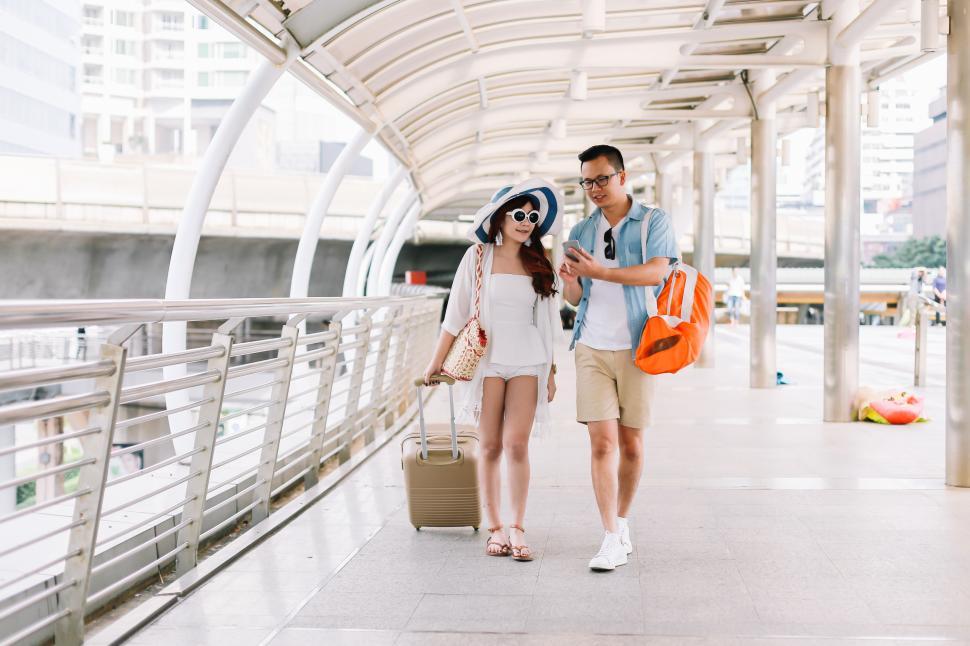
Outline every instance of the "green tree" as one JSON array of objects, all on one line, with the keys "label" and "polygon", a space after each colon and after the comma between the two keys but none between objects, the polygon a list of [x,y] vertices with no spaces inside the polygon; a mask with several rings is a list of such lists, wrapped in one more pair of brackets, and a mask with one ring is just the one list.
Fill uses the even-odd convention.
[{"label": "green tree", "polygon": [[877,254],[873,259],[872,266],[883,268],[908,268],[920,266],[931,268],[946,265],[946,241],[938,235],[924,238],[909,240],[889,254]]}]

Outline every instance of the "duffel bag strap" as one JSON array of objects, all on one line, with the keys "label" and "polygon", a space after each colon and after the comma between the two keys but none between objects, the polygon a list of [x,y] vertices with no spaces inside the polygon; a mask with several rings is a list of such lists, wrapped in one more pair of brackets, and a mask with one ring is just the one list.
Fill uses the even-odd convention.
[{"label": "duffel bag strap", "polygon": [[680,264],[678,269],[684,273],[686,277],[680,317],[685,321],[690,321],[698,275],[698,271],[695,268],[688,265]]}]

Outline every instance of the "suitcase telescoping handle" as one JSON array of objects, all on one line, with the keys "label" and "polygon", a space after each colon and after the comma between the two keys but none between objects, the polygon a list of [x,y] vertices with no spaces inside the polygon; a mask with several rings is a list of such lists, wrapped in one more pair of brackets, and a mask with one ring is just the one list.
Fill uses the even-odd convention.
[{"label": "suitcase telescoping handle", "polygon": [[[450,412],[451,446],[452,458],[457,459],[459,454],[453,395],[452,389],[455,382],[454,378],[440,374],[433,377],[430,385],[434,386],[442,382],[448,384],[448,389]],[[419,416],[420,430],[421,451],[422,459],[428,460],[428,445],[423,406],[422,389],[425,385],[423,377],[415,380],[418,393]]]}]

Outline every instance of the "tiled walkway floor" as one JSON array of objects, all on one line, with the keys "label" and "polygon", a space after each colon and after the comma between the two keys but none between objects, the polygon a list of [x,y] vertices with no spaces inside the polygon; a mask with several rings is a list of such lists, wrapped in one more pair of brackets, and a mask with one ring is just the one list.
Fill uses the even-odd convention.
[{"label": "tiled walkway floor", "polygon": [[[719,333],[717,370],[689,371],[659,382],[655,426],[647,435],[647,468],[633,516],[635,550],[630,564],[612,573],[594,574],[585,567],[602,538],[588,475],[588,444],[583,427],[573,422],[572,358],[565,358],[555,430],[531,443],[534,473],[527,529],[540,558],[530,564],[483,556],[484,536],[467,529],[414,530],[407,522],[397,443],[390,444],[318,505],[206,584],[134,638],[132,644],[300,645],[305,644],[784,644],[970,644],[970,492],[943,486],[942,335],[933,330],[931,363],[935,376],[926,392],[934,422],[901,428],[856,424],[821,424],[821,328],[780,328],[779,366],[794,383],[773,391],[748,390],[746,327]],[[898,339],[896,329],[865,328],[862,350],[864,384],[905,386],[911,378],[912,339]],[[430,413],[440,421],[447,400],[437,397]]]}]

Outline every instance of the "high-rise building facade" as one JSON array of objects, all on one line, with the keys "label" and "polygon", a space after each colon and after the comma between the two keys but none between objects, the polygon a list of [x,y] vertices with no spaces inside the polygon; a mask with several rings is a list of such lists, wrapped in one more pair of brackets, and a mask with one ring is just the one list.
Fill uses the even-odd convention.
[{"label": "high-rise building facade", "polygon": [[933,124],[917,133],[915,137],[914,166],[913,226],[914,237],[945,236],[946,222],[946,198],[947,114],[946,91],[943,87],[939,97],[929,105],[929,114]]},{"label": "high-rise building facade", "polygon": [[[234,37],[181,0],[82,0],[82,70],[83,114],[82,138],[84,155],[105,159],[117,154],[144,154],[182,159],[194,158],[210,141],[220,121],[246,81],[247,75],[257,62],[257,55]],[[249,167],[273,167],[273,112],[263,106],[253,118],[235,150],[234,156],[246,156]]]},{"label": "high-rise building facade", "polygon": [[0,154],[39,154],[71,157],[80,154],[79,136],[81,105],[78,76],[80,21],[80,8],[78,0],[0,0]]}]

